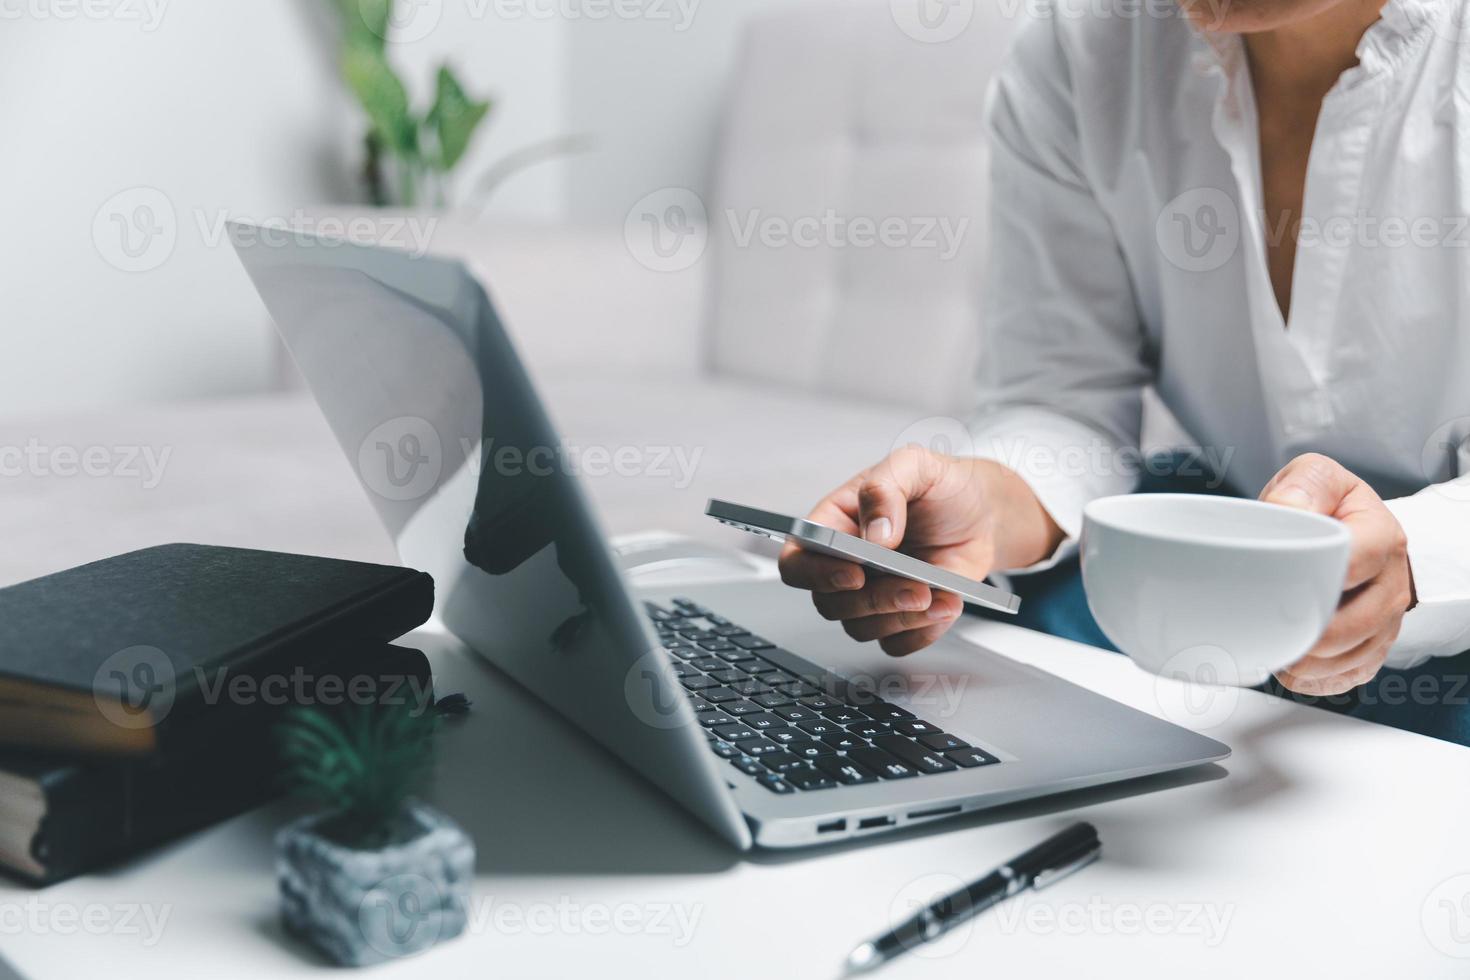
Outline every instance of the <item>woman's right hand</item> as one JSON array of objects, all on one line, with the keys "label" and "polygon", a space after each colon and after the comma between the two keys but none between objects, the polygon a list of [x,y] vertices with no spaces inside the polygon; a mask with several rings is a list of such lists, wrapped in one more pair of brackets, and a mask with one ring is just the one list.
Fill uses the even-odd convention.
[{"label": "woman's right hand", "polygon": [[[810,520],[896,550],[973,579],[982,579],[993,571],[1025,567],[1050,556],[1065,536],[1022,478],[1004,465],[988,460],[941,455],[910,444],[836,488],[809,513]],[[877,641],[890,656],[907,655],[933,643],[949,629],[963,610],[960,597],[904,578],[873,572],[855,563],[808,551],[788,541],[779,561],[782,578],[789,585],[811,591],[817,611],[828,620],[840,620],[848,634],[858,641]]]}]

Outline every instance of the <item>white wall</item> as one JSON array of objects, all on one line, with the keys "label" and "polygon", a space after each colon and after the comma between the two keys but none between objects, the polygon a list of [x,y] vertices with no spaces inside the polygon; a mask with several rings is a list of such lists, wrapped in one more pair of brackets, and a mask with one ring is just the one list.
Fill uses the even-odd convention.
[{"label": "white wall", "polygon": [[[107,18],[67,17],[76,5],[4,3],[0,37],[0,132],[7,134],[0,162],[0,314],[5,321],[0,369],[0,411],[17,412],[255,389],[269,382],[272,363],[268,324],[231,256],[202,233],[224,208],[270,214],[299,200],[338,197],[345,189],[345,170],[326,148],[345,136],[345,106],[319,33],[292,0],[259,0],[253,3],[158,3],[117,6]],[[151,238],[132,232],[139,256],[128,258],[113,218],[131,219],[138,205],[137,220],[163,232]],[[158,20],[128,19],[139,11]]]},{"label": "white wall", "polygon": [[[222,217],[289,218],[298,207],[355,199],[362,121],[337,76],[336,13],[326,0],[4,0],[0,2],[0,268],[0,414],[9,415],[260,390],[276,383],[280,358],[266,314],[219,232]],[[394,55],[428,99],[433,70],[445,56],[459,63],[468,84],[502,96],[496,115],[466,165],[471,170],[515,146],[562,130],[559,55],[560,25],[538,21],[501,25],[467,19],[466,0],[447,0],[441,24],[425,39],[400,45]],[[562,211],[561,185],[555,174],[531,172],[514,179],[495,202],[500,213],[549,217]],[[133,221],[163,232],[146,239],[135,225],[130,232],[135,257],[123,250],[122,227]]]},{"label": "white wall", "polygon": [[573,160],[568,168],[568,212],[575,220],[622,223],[630,207],[647,193],[675,185],[703,191],[711,170],[711,156],[725,89],[744,23],[752,16],[784,7],[835,2],[831,0],[641,0],[650,14],[641,18],[580,19],[569,22],[566,59],[568,120],[572,129],[596,134],[600,151]]},{"label": "white wall", "polygon": [[[0,323],[0,416],[269,389],[280,379],[279,354],[266,315],[219,233],[223,216],[289,219],[298,208],[356,200],[362,118],[338,79],[333,0],[0,0]],[[497,109],[460,171],[471,180],[504,155],[532,142],[565,134],[590,134],[598,149],[514,176],[492,200],[487,219],[619,225],[637,198],[666,185],[704,186],[722,94],[743,20],[764,9],[823,0],[645,0],[645,17],[598,16],[607,0],[402,0],[409,16],[397,29],[392,55],[424,104],[439,61],[451,59],[472,91],[495,95]],[[145,239],[141,225],[164,232]]]}]

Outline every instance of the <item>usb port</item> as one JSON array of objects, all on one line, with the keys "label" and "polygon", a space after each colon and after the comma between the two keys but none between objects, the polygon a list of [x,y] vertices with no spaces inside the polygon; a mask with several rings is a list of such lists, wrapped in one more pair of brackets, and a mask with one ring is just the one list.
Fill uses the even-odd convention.
[{"label": "usb port", "polygon": [[958,805],[949,806],[919,811],[915,811],[908,814],[909,819],[922,819],[954,814],[961,812],[962,807]]},{"label": "usb port", "polygon": [[858,827],[859,830],[890,826],[894,826],[895,820],[891,817],[873,817],[860,820]]},{"label": "usb port", "polygon": [[848,822],[843,818],[820,824],[817,827],[818,834],[839,832],[845,830]]}]

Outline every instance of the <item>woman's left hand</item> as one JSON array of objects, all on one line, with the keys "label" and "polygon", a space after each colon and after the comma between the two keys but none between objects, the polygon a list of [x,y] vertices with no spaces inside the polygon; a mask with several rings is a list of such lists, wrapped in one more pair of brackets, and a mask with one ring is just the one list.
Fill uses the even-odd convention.
[{"label": "woman's left hand", "polygon": [[1352,534],[1351,554],[1344,591],[1336,613],[1313,649],[1301,660],[1275,674],[1286,688],[1305,695],[1326,696],[1344,693],[1372,679],[1382,667],[1405,614],[1415,602],[1406,535],[1396,518],[1370,486],[1337,462],[1320,454],[1307,454],[1294,458],[1265,486],[1260,500],[1320,513],[1342,520]]}]

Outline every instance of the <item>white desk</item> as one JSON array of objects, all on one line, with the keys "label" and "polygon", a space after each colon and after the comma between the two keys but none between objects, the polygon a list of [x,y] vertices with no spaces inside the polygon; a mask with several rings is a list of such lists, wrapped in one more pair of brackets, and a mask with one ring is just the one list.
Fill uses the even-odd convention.
[{"label": "white desk", "polygon": [[[834,976],[847,949],[886,923],[895,904],[994,866],[1073,818],[1093,820],[1105,841],[1105,859],[1053,888],[993,912],[924,956],[910,955],[879,975],[893,977],[1161,976],[1458,977],[1470,974],[1470,960],[1447,957],[1430,938],[1469,937],[1470,864],[1470,750],[1242,692],[1233,713],[1207,732],[1236,750],[1222,767],[1153,782],[1141,796],[1104,790],[913,831],[866,846],[840,846],[803,855],[739,855],[505,679],[443,637],[415,636],[433,656],[440,690],[466,690],[477,703],[472,717],[448,732],[433,798],[473,833],[480,851],[473,934],[372,975],[496,978]],[[135,441],[174,448],[167,481],[147,489],[128,479],[21,477],[0,481],[0,582],[164,540],[195,540],[390,561],[392,552],[310,404],[296,400],[0,424],[0,444],[115,445]],[[276,923],[271,834],[290,814],[276,805],[208,830],[119,869],[39,891],[0,884],[0,950],[23,975],[39,978],[329,976],[329,968],[282,935]],[[969,625],[972,638],[1141,709],[1159,713],[1176,699],[1122,658],[1000,624]],[[152,946],[142,918],[119,919],[138,904],[166,921]],[[622,935],[608,924],[620,913],[645,926]],[[692,935],[680,946],[677,914],[694,917]],[[562,915],[576,928],[545,930]]]},{"label": "white desk", "polygon": [[[1036,976],[1157,976],[1239,978],[1264,969],[1277,976],[1464,977],[1470,963],[1439,952],[1426,930],[1442,929],[1469,888],[1435,894],[1442,881],[1470,870],[1470,751],[1245,692],[1227,719],[1210,731],[1236,749],[1224,766],[1149,783],[1139,796],[1105,789],[912,832],[865,846],[841,845],[811,853],[738,855],[642,781],[448,637],[416,634],[433,656],[441,690],[464,690],[476,701],[473,715],[448,731],[432,798],[473,833],[481,853],[471,934],[373,975],[451,977],[748,977],[757,969],[782,977],[833,977],[846,950],[888,920],[892,908],[961,876],[979,874],[1075,817],[1094,821],[1106,846],[1104,860],[1060,884],[988,914],[931,950],[894,963],[884,976]],[[317,975],[329,970],[276,926],[271,834],[289,812],[275,805],[200,834],[115,872],[68,882],[39,893],[6,886],[0,904],[38,902],[50,918],[97,903],[119,909],[139,902],[167,919],[152,946],[149,933],[4,934],[4,954],[25,976],[278,977]],[[968,627],[974,639],[1145,710],[1160,711],[1155,682],[1121,658],[1008,626],[984,623]]]}]

